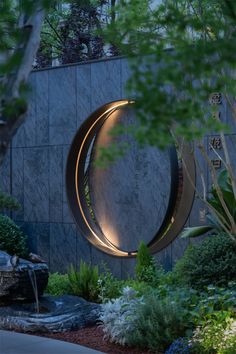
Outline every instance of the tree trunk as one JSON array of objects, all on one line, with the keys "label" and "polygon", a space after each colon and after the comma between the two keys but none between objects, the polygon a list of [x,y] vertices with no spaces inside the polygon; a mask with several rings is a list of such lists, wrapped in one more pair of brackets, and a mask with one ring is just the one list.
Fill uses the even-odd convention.
[{"label": "tree trunk", "polygon": [[[32,69],[32,65],[35,58],[40,42],[40,34],[45,14],[45,10],[42,8],[36,7],[34,12],[27,20],[19,30],[22,31],[22,39],[18,45],[14,50],[14,53],[23,53],[18,69],[2,79],[6,82],[5,88],[6,88],[0,104],[0,112],[4,112],[0,116],[0,165],[1,165],[7,152],[8,146],[18,129],[24,121],[27,109],[27,105],[20,99],[20,87],[27,82],[29,76]],[[14,114],[10,116],[4,114],[5,107],[14,107]]]}]

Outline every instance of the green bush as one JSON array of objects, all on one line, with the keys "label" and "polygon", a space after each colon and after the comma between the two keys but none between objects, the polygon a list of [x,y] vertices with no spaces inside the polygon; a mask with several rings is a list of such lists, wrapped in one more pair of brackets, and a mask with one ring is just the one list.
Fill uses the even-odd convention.
[{"label": "green bush", "polygon": [[124,282],[119,280],[113,276],[111,272],[107,269],[105,267],[105,273],[101,274],[98,280],[98,296],[101,302],[105,303],[110,300],[113,299],[120,297],[121,295]]},{"label": "green bush", "polygon": [[227,286],[228,282],[236,279],[236,249],[235,245],[228,235],[222,233],[217,235],[212,235],[207,238],[198,244],[189,246],[184,255],[176,264],[174,269],[174,273],[181,284],[187,286],[198,289],[202,289],[211,284],[218,286]]},{"label": "green bush", "polygon": [[120,280],[113,276],[111,272],[110,271],[106,269],[106,271],[101,275],[100,276],[98,282],[99,298],[102,303],[106,303],[110,300],[119,298],[122,294],[123,290],[125,287],[129,287],[135,290],[137,295],[137,297],[139,297],[149,292],[153,289],[150,285],[145,282],[136,280],[137,279]]},{"label": "green bush", "polygon": [[139,245],[137,256],[137,260],[135,269],[136,279],[141,282],[144,282],[148,284],[153,287],[157,287],[159,284],[161,277],[164,275],[164,271],[162,267],[157,263],[151,255],[147,246],[147,244],[146,246],[142,240]]},{"label": "green bush", "polygon": [[139,245],[137,256],[137,264],[136,262],[135,272],[137,280],[142,281],[148,281],[146,282],[152,281],[155,271],[155,267],[153,257],[151,256],[148,248],[142,240]]},{"label": "green bush", "polygon": [[0,250],[4,251],[10,254],[10,255],[14,255],[15,254],[21,257],[27,257],[26,236],[22,231],[10,218],[6,216],[0,215]]},{"label": "green bush", "polygon": [[57,273],[52,273],[49,275],[48,284],[46,290],[44,291],[50,294],[50,295],[57,296],[68,294],[71,294],[72,291],[70,285],[69,279],[67,274],[60,274],[56,272]]},{"label": "green bush", "polygon": [[133,279],[129,279],[122,282],[122,288],[127,287],[127,286],[132,288],[133,289],[137,292],[137,296],[139,297],[147,294],[153,290],[153,287],[145,282],[141,281],[138,281]]},{"label": "green bush", "polygon": [[92,301],[97,301],[98,299],[98,278],[99,280],[98,267],[96,266],[92,266],[87,264],[81,260],[80,264],[80,268],[79,272],[75,270],[73,266],[71,264],[71,266],[68,273],[68,277],[70,285],[71,288],[74,295],[80,296],[87,300]]},{"label": "green bush", "polygon": [[13,211],[14,210],[18,210],[20,207],[20,205],[17,200],[13,197],[5,193],[3,193],[0,189],[0,211],[4,210],[9,210]]},{"label": "green bush", "polygon": [[189,328],[188,313],[181,305],[181,303],[175,302],[172,298],[168,297],[162,300],[157,295],[155,291],[144,297],[144,303],[137,308],[135,326],[128,335],[127,343],[142,348],[147,348],[151,350],[159,352],[164,350],[176,339],[183,336],[188,332]]}]

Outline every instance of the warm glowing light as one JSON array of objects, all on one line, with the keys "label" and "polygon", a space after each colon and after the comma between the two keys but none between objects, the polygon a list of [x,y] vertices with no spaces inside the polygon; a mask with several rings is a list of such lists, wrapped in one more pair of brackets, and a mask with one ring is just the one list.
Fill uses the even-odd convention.
[{"label": "warm glowing light", "polygon": [[111,249],[117,254],[115,255],[126,256],[129,254],[118,249],[107,239],[108,245],[99,238],[99,237],[94,231],[90,225],[84,213],[81,202],[80,198],[78,182],[78,173],[79,163],[82,151],[85,143],[91,131],[94,127],[104,116],[120,107],[130,104],[134,104],[134,101],[124,100],[123,101],[119,103],[115,103],[108,109],[99,116],[90,127],[87,132],[84,138],[79,151],[78,154],[76,165],[75,175],[76,191],[77,199],[81,214],[88,228],[93,235],[96,239],[99,245],[100,244],[107,249]]}]

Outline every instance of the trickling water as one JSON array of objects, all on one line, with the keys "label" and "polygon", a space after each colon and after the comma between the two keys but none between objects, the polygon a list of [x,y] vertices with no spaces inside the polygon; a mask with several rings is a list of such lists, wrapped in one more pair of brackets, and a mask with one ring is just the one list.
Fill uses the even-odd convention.
[{"label": "trickling water", "polygon": [[35,298],[35,302],[36,312],[37,313],[41,312],[39,310],[39,300],[38,293],[37,280],[36,275],[34,269],[32,269],[29,265],[28,268],[28,272],[29,276],[32,286]]}]

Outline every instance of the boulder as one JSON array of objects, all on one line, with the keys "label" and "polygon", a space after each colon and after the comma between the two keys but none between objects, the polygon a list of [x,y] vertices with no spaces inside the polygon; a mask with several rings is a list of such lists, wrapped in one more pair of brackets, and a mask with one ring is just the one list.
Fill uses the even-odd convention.
[{"label": "boulder", "polygon": [[33,303],[18,303],[8,306],[0,307],[0,330],[12,330],[32,333],[37,332],[61,332],[79,329],[97,324],[99,320],[102,305],[89,302],[79,297],[70,295],[56,296],[44,296],[42,296],[39,303],[40,307],[40,312],[39,314],[35,312],[35,308]]},{"label": "boulder", "polygon": [[34,263],[20,258],[16,256],[11,256],[5,252],[0,251],[0,306],[8,304],[14,301],[35,301],[35,284],[36,282],[38,296],[40,297],[47,286],[49,273],[47,263]]}]

